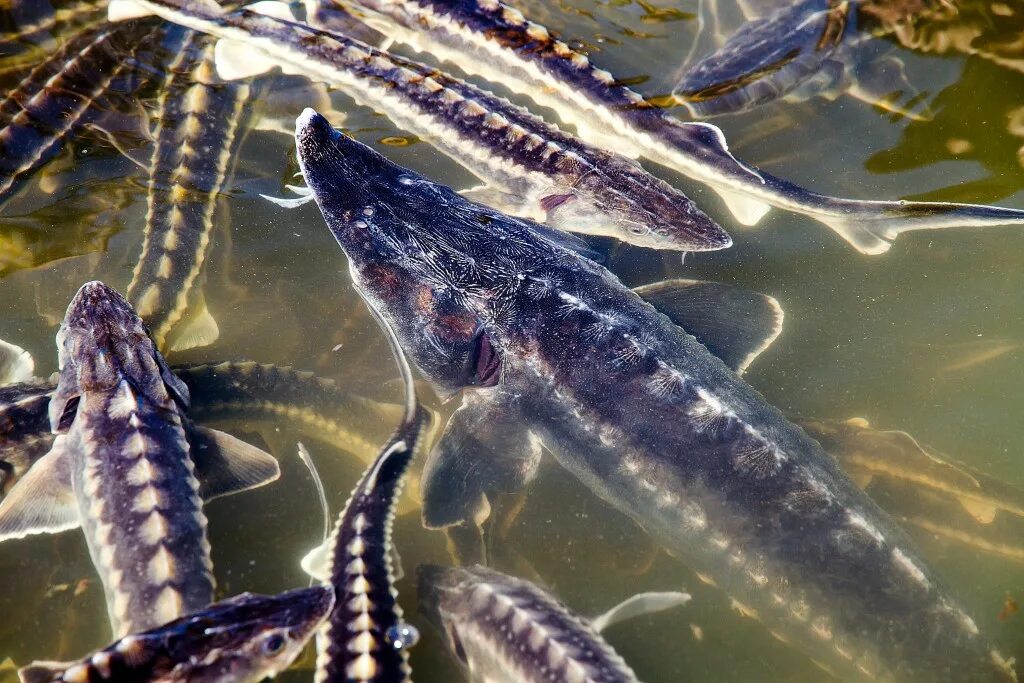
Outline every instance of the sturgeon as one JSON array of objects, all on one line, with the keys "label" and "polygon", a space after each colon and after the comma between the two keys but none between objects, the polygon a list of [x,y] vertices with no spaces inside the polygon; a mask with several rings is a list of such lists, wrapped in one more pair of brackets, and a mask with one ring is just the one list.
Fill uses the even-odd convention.
[{"label": "sturgeon", "polygon": [[137,21],[124,24],[83,31],[59,49],[53,57],[34,69],[24,80],[0,105],[0,192],[0,202],[9,197],[18,180],[35,169],[56,153],[65,137],[85,121],[91,109],[107,91],[116,78],[129,68],[131,62],[125,59],[125,53],[130,52],[156,29],[151,22]]},{"label": "sturgeon", "polygon": [[[718,586],[770,629],[837,675],[851,679],[940,680],[1016,680],[1014,672],[890,518],[841,472],[831,457],[691,335],[628,288],[603,267],[548,239],[533,223],[499,214],[399,166],[338,132],[310,109],[296,121],[299,164],[331,231],[347,255],[354,286],[391,323],[411,358],[442,395],[465,394],[424,470],[424,519],[431,526],[474,521],[484,515],[488,487],[521,487],[537,472],[539,443],[598,496],[636,521],[664,547]],[[465,426],[486,416],[505,426],[500,458],[472,448]],[[478,472],[468,491],[454,487],[471,465]]]},{"label": "sturgeon", "polygon": [[[227,39],[218,45],[218,67],[223,76],[241,77],[264,71],[279,63],[288,71],[326,81],[341,88],[359,102],[388,115],[397,125],[426,140],[477,175],[486,185],[469,191],[475,196],[510,212],[533,217],[559,229],[609,236],[640,246],[692,251],[721,249],[732,245],[728,234],[701,211],[690,199],[628,159],[596,148],[560,130],[506,100],[425,65],[397,57],[360,41],[248,9],[230,13],[205,0],[116,0],[109,6],[113,18],[152,12],[168,20]],[[260,11],[281,11],[281,5],[260,3]]]},{"label": "sturgeon", "polygon": [[70,304],[57,336],[60,364],[59,383],[47,406],[50,429],[57,435],[48,453],[33,465],[0,504],[0,541],[41,533],[54,533],[82,526],[93,562],[103,583],[112,630],[116,637],[158,626],[182,615],[201,609],[212,601],[214,582],[201,500],[255,487],[276,479],[280,473],[275,458],[226,434],[192,426],[185,414],[190,400],[187,388],[173,375],[147,335],[142,322],[123,297],[98,281],[84,284]]},{"label": "sturgeon", "polygon": [[429,415],[416,398],[411,371],[393,331],[384,319],[377,315],[387,336],[399,368],[405,390],[404,412],[401,423],[355,486],[321,554],[315,549],[312,554],[326,556],[327,574],[321,577],[332,586],[337,597],[337,605],[317,636],[318,657],[315,681],[332,683],[371,682],[392,683],[411,680],[407,649],[419,638],[414,628],[405,623],[394,585],[392,526],[399,497]]},{"label": "sturgeon", "polygon": [[317,586],[268,596],[247,593],[213,604],[199,611],[145,632],[129,635],[77,662],[35,662],[18,670],[21,683],[135,682],[140,683],[253,683],[278,674],[291,664],[333,606],[334,596],[330,588]]},{"label": "sturgeon", "polygon": [[599,634],[602,630],[625,619],[686,603],[690,596],[684,593],[647,593],[632,597],[598,618],[588,621],[575,614],[562,603],[532,583],[482,566],[450,568],[426,565],[418,568],[420,610],[443,633],[446,644],[468,671],[470,680],[492,683],[545,683],[551,681],[586,681],[590,683],[636,683],[638,679],[630,667]]},{"label": "sturgeon", "polygon": [[[803,0],[793,3],[759,2],[742,9],[750,20],[738,28],[722,46],[688,67],[673,92],[673,98],[693,113],[702,116],[750,108],[785,95],[834,97],[844,93],[897,114],[915,118],[923,97],[909,82],[899,59],[887,55],[877,56],[881,37],[918,52],[945,54],[955,51],[1020,71],[1023,63],[1013,43],[986,35],[994,30],[1014,36],[1009,18],[1015,10],[957,1],[931,0],[900,2],[865,0]],[[893,101],[894,93],[905,98],[903,104]]]},{"label": "sturgeon", "polygon": [[830,87],[843,87],[853,43],[871,38],[858,33],[857,2],[844,1],[801,0],[780,7],[766,16],[748,21],[732,34],[722,46],[689,67],[673,91],[673,96],[695,116],[706,116],[754,108],[801,89],[817,95]]},{"label": "sturgeon", "polygon": [[737,160],[729,151],[722,130],[704,122],[681,122],[630,89],[608,71],[602,69],[516,9],[497,0],[358,0],[359,5],[373,13],[364,20],[394,39],[524,95],[556,112],[562,122],[574,126],[580,138],[627,156],[638,155],[709,185],[722,199],[740,224],[756,225],[772,206],[795,212],[822,222],[863,254],[883,254],[899,234],[907,231],[956,227],[981,227],[1024,223],[1024,210],[981,205],[939,202],[873,201],[832,197],[813,192]]},{"label": "sturgeon", "polygon": [[250,89],[246,83],[222,83],[216,78],[214,67],[214,43],[203,34],[187,31],[181,49],[167,69],[167,77],[160,93],[155,135],[156,141],[149,167],[148,207],[142,252],[127,290],[127,299],[146,323],[158,350],[175,351],[211,344],[220,335],[217,323],[206,307],[205,298],[194,290],[210,244],[214,212],[227,175],[233,145]]}]

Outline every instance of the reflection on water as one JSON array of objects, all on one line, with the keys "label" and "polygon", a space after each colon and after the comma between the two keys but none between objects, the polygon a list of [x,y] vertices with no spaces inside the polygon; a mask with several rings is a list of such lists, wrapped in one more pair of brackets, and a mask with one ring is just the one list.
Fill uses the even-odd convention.
[{"label": "reflection on water", "polygon": [[[776,212],[757,230],[740,229],[703,188],[651,166],[652,170],[685,190],[734,235],[734,248],[686,258],[594,239],[613,271],[630,286],[677,276],[723,281],[774,295],[786,311],[785,330],[747,373],[747,380],[788,414],[892,430],[906,431],[922,446],[909,470],[953,477],[936,490],[894,475],[908,453],[902,440],[887,464],[875,433],[859,436],[874,459],[855,478],[906,527],[1004,655],[1024,659],[1024,621],[1005,605],[1024,596],[1024,537],[1016,491],[1024,488],[1024,438],[1019,417],[1024,411],[1024,234],[1019,228],[907,234],[883,257],[866,257],[804,218]],[[291,138],[279,132],[313,97],[326,96],[348,131],[395,161],[460,189],[474,185],[472,177],[408,133],[339,93],[318,94],[291,76],[259,78],[262,91],[295,95],[261,98],[250,113],[261,129],[242,134],[217,210],[200,286],[221,334],[211,345],[168,354],[171,363],[248,359],[306,369],[336,381],[345,392],[386,402],[398,402],[401,389],[380,333],[349,285],[347,265],[314,205],[282,210],[258,194],[282,195],[297,171]],[[850,98],[779,101],[717,120],[742,158],[819,191],[868,198],[922,198],[1024,206],[1024,87],[1018,4],[990,2],[965,5],[960,13],[883,37],[905,66],[908,80],[927,98],[930,120],[909,121]],[[639,590],[688,590],[695,597],[686,607],[615,626],[606,636],[645,681],[821,680],[821,671],[734,610],[726,597],[660,550],[625,519],[549,460],[525,495],[496,501],[490,541],[496,567],[546,585],[582,615],[595,614]],[[121,152],[146,145],[133,122],[141,102],[151,116],[156,109],[159,77],[117,82],[101,128],[80,128],[48,162],[20,181],[0,212],[0,336],[31,351],[41,378],[56,370],[55,325],[78,285],[96,277],[125,292],[143,244],[148,175]],[[336,513],[375,448],[360,457],[308,436],[309,425],[231,414],[232,431],[267,447],[281,460],[282,478],[272,486],[214,502],[207,508],[219,598],[243,591],[274,592],[307,584],[297,560],[320,540],[320,512],[309,476],[293,453],[300,437],[310,446]],[[11,677],[2,662],[74,658],[107,641],[104,599],[80,533],[68,533],[4,543],[0,554],[0,682]],[[697,3],[532,1],[521,8],[649,96],[669,91],[701,25]],[[418,681],[452,681],[458,672],[437,635],[416,618],[415,566],[450,563],[444,535],[423,530],[409,491],[395,533],[406,575],[398,586],[406,612],[425,635],[411,655]],[[63,43],[87,18],[25,43],[4,42],[0,81],[6,93],[46,54],[35,46]],[[381,443],[395,424],[383,416],[346,425],[369,443]],[[158,74],[166,58],[155,43],[134,51],[140,73]],[[306,657],[284,679],[308,680],[313,659]],[[449,411],[424,387],[425,402],[443,417]],[[2,27],[14,29],[14,10],[4,3]],[[938,456],[957,468],[928,470]]]}]

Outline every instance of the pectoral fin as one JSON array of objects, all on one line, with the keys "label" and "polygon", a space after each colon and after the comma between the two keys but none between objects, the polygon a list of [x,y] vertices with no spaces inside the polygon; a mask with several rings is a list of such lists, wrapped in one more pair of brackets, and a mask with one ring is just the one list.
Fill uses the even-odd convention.
[{"label": "pectoral fin", "polygon": [[632,596],[600,615],[590,620],[590,624],[597,632],[601,632],[614,624],[637,617],[655,613],[688,603],[692,597],[687,593],[670,591],[671,592],[650,592],[642,593]]},{"label": "pectoral fin", "polygon": [[522,427],[518,410],[509,395],[498,389],[470,391],[465,394],[462,405],[452,416],[438,442],[427,458],[421,481],[424,524],[430,528],[441,528],[466,522],[479,525],[486,519],[489,509],[488,495],[497,492],[513,492],[521,489],[532,479],[540,462],[541,452],[539,441]]},{"label": "pectoral fin", "polygon": [[683,279],[673,279],[638,287],[634,291],[703,344],[711,352],[739,374],[743,373],[752,361],[772,343],[781,332],[784,318],[783,310],[773,297],[725,284]]},{"label": "pectoral fin", "polygon": [[199,493],[202,499],[207,502],[218,497],[255,488],[276,480],[281,473],[276,459],[264,451],[224,432],[216,430],[193,426],[190,431],[191,456],[196,468],[196,475],[200,483]]},{"label": "pectoral fin", "polygon": [[300,566],[309,576],[318,581],[325,582],[330,580],[330,549],[331,539],[328,539],[323,542],[312,549],[300,560]]},{"label": "pectoral fin", "polygon": [[78,527],[80,523],[78,510],[72,488],[69,458],[62,446],[63,440],[59,438],[50,452],[34,464],[16,484],[0,504],[0,541],[22,538],[29,535],[60,532]]},{"label": "pectoral fin", "polygon": [[168,350],[174,352],[207,346],[214,343],[219,337],[220,332],[218,323],[207,307],[204,297],[198,296],[193,312],[188,318],[172,329],[171,337],[168,341]]},{"label": "pectoral fin", "polygon": [[730,212],[741,225],[748,226],[755,226],[771,210],[771,206],[767,203],[744,194],[723,189],[718,187],[713,187],[715,191],[720,197]]},{"label": "pectoral fin", "polygon": [[21,382],[27,382],[32,380],[34,371],[34,361],[31,355],[19,346],[0,340],[0,386]]}]

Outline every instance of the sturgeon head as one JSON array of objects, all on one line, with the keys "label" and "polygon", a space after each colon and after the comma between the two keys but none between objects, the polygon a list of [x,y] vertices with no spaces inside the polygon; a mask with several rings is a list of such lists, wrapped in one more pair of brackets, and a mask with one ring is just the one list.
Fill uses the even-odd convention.
[{"label": "sturgeon head", "polygon": [[70,304],[57,336],[58,356],[60,369],[58,386],[49,405],[50,426],[55,433],[66,430],[82,397],[88,395],[111,396],[122,382],[127,382],[133,391],[153,404],[171,409],[176,406],[185,411],[189,405],[189,390],[171,371],[151,340],[142,321],[129,304],[120,294],[98,280],[82,286]]},{"label": "sturgeon head", "polygon": [[333,592],[329,587],[316,586],[272,596],[244,594],[216,603],[202,610],[148,631],[130,635],[78,662],[36,662],[18,671],[22,683],[50,683],[82,681],[188,681],[192,683],[237,682],[257,681],[277,675],[292,663],[335,603]]},{"label": "sturgeon head", "polygon": [[325,118],[308,109],[297,120],[296,136],[300,166],[330,229],[348,256],[355,287],[392,323],[406,351],[442,395],[451,395],[466,386],[487,387],[499,384],[502,357],[493,342],[493,327],[515,327],[517,310],[512,306],[517,288],[543,295],[546,279],[560,269],[601,267],[571,252],[562,235],[533,222],[510,217],[464,199],[450,189],[396,165],[374,151],[334,130]]}]

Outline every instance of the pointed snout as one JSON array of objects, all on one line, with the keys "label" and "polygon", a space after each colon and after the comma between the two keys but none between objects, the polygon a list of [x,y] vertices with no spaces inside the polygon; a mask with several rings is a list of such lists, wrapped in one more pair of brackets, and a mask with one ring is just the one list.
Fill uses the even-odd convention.
[{"label": "pointed snout", "polygon": [[72,300],[68,307],[65,318],[65,325],[89,325],[90,321],[115,319],[122,320],[136,320],[137,316],[131,306],[123,296],[112,288],[99,281],[92,281],[82,285]]}]

